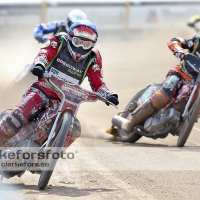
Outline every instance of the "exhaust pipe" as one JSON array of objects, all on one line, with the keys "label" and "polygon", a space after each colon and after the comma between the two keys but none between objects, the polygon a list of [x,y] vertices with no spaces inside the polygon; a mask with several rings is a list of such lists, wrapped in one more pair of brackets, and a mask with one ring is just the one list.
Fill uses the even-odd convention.
[{"label": "exhaust pipe", "polygon": [[122,129],[123,124],[127,122],[128,120],[118,115],[115,115],[112,119],[112,125],[117,127],[121,129]]},{"label": "exhaust pipe", "polygon": [[126,119],[118,115],[115,115],[112,119],[112,124],[117,127],[121,129],[127,134],[128,134],[133,131],[135,124],[129,120]]}]

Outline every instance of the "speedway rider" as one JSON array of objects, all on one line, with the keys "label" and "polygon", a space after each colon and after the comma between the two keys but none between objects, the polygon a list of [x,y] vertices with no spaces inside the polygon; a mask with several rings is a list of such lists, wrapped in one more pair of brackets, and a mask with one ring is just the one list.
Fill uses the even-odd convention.
[{"label": "speedway rider", "polygon": [[[73,9],[68,13],[67,20],[63,21],[52,21],[46,24],[42,23],[38,25],[34,28],[34,38],[40,43],[44,43],[49,39],[45,37],[43,36],[51,33],[54,35],[60,32],[64,32],[67,33],[71,25],[79,20],[83,20],[87,19],[87,15],[81,10],[77,9]],[[34,63],[30,63],[32,64],[27,65],[24,73],[23,71],[22,74],[25,74],[25,72],[30,72],[34,66]],[[23,75],[18,76],[21,78]],[[18,82],[18,77],[17,80]]]},{"label": "speedway rider", "polygon": [[[49,71],[53,68],[59,72],[63,76],[72,83],[81,84],[86,76],[87,77],[93,91],[98,92],[109,101],[118,106],[118,95],[110,91],[105,84],[102,73],[102,60],[100,52],[96,49],[94,47],[97,41],[98,33],[96,26],[88,20],[81,20],[74,23],[70,28],[68,34],[63,32],[57,34],[49,39],[40,50],[34,61],[34,67],[32,70],[33,75],[37,76],[38,78],[24,94],[20,102],[2,121],[0,128],[0,144],[10,139],[5,146],[9,146],[8,144],[12,144],[12,137],[17,134],[20,130],[31,118],[33,116],[43,108],[47,108],[51,106],[52,100],[60,101],[60,95],[43,76],[45,70]],[[81,128],[80,123],[75,117],[70,143],[64,146],[69,146],[81,133]],[[31,141],[35,144],[41,145],[46,140],[48,135],[46,133],[38,136],[37,140]]]},{"label": "speedway rider", "polygon": [[199,67],[190,65],[183,60],[186,54],[183,49],[187,49],[189,53],[193,54],[198,57],[200,57],[200,35],[197,35],[190,39],[186,39],[178,37],[173,38],[167,42],[168,46],[175,56],[179,58],[182,61],[178,65],[171,69],[168,73],[165,80],[162,82],[161,89],[153,94],[152,98],[150,100],[143,104],[141,108],[135,113],[134,113],[129,121],[123,124],[123,128],[124,132],[130,133],[135,126],[143,122],[150,116],[156,112],[160,109],[164,108],[170,101],[174,95],[185,82],[192,81],[197,78],[199,71]]},{"label": "speedway rider", "polygon": [[65,32],[67,33],[71,25],[79,20],[86,20],[87,18],[86,14],[82,11],[78,9],[73,9],[68,13],[67,20],[63,21],[52,21],[46,24],[43,23],[38,25],[34,28],[34,37],[37,41],[41,43],[45,43],[48,39],[49,38],[42,37],[45,35],[51,33],[54,35],[60,32]]}]

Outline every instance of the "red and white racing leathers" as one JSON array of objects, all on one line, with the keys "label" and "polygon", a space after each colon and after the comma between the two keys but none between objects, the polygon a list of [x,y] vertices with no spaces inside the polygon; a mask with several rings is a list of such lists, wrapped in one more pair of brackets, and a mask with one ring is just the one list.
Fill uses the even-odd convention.
[{"label": "red and white racing leathers", "polygon": [[[67,35],[64,33],[59,34],[51,37],[44,45],[40,50],[34,61],[34,65],[42,65],[46,71],[50,71],[52,69],[56,70],[60,73],[64,74],[65,78],[70,81],[69,82],[81,84],[85,77],[87,76],[90,84],[93,91],[99,92],[103,97],[107,97],[108,95],[113,94],[107,87],[103,79],[102,72],[102,60],[99,50],[92,49],[89,55],[80,62],[75,62],[72,58],[68,48],[69,43]],[[50,106],[51,99],[60,100],[60,94],[53,89],[50,84],[45,81],[44,78],[40,78],[32,84],[30,88],[26,92],[22,98],[19,104],[15,107],[11,113],[4,118],[0,127],[0,138],[1,144],[7,140],[12,137],[16,140],[20,140],[15,133],[18,133],[31,117],[33,115],[42,107],[46,107]],[[80,124],[76,118],[73,128],[71,139],[73,140],[80,136],[81,130]],[[47,138],[41,135],[41,140],[37,138],[37,143],[41,143]],[[15,137],[12,136],[16,135]]]}]

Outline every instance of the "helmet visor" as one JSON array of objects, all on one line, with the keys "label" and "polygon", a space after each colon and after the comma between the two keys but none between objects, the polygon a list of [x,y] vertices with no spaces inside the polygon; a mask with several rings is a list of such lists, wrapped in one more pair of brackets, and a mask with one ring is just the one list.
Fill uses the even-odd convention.
[{"label": "helmet visor", "polygon": [[76,47],[81,47],[86,50],[91,48],[94,47],[95,43],[91,42],[93,41],[83,40],[77,37],[72,37],[72,44]]}]

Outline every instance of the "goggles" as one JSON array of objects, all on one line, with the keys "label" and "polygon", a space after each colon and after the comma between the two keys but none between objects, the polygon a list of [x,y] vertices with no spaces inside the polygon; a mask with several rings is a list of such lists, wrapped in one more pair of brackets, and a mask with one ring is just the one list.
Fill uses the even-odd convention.
[{"label": "goggles", "polygon": [[94,47],[95,43],[94,43],[91,41],[89,41],[83,40],[77,37],[72,37],[72,41],[71,39],[73,45],[76,47],[80,47],[80,46],[85,50],[89,49],[93,47]]}]

